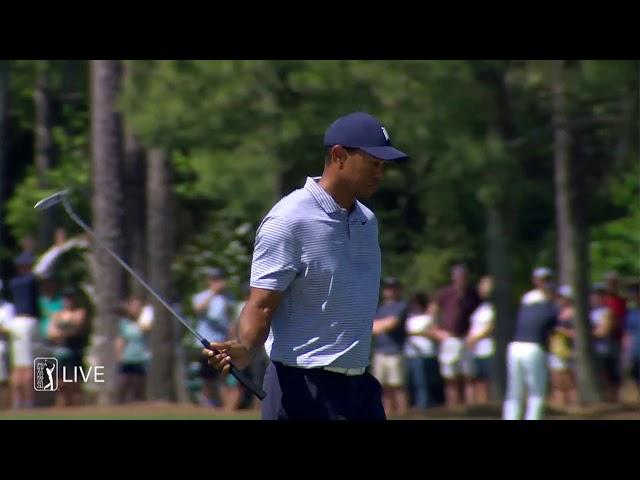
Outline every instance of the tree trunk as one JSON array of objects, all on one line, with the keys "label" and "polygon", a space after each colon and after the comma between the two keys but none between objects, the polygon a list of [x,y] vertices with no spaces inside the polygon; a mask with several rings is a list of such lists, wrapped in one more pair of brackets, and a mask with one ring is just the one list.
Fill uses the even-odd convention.
[{"label": "tree trunk", "polygon": [[[159,149],[153,149],[148,152],[147,163],[147,194],[148,268],[150,284],[167,302],[171,302],[172,296],[171,273],[171,265],[173,257],[173,208],[171,194],[171,174],[170,157],[166,151]],[[174,342],[174,320],[167,309],[154,299],[154,321],[151,333],[151,348],[153,360],[150,364],[149,379],[149,395],[152,400],[175,401],[173,370],[175,361]]]},{"label": "tree trunk", "polygon": [[[506,361],[508,344],[512,338],[515,326],[511,269],[511,228],[512,216],[509,211],[512,207],[512,182],[498,181],[495,186],[498,190],[494,198],[484,203],[487,221],[487,243],[489,271],[494,280],[493,302],[496,314],[496,321],[494,335],[495,348],[492,392],[495,399],[503,399],[506,391],[507,381]],[[510,93],[506,81],[506,72],[508,65],[500,69],[496,68],[488,77],[488,87],[493,89],[497,115],[496,127],[506,146],[516,137],[517,133],[512,110]]]},{"label": "tree trunk", "polygon": [[[53,121],[52,101],[48,83],[48,73],[49,66],[48,61],[40,61],[38,66],[36,86],[34,93],[35,115],[35,165],[38,172],[39,188],[47,188],[46,172],[54,166],[54,145],[52,133]],[[38,241],[40,248],[44,250],[50,246],[53,237],[54,223],[54,209],[49,209],[41,212],[39,226]]]},{"label": "tree trunk", "polygon": [[576,335],[575,340],[579,397],[581,402],[588,403],[602,399],[592,346],[588,299],[589,286],[588,229],[584,215],[585,204],[576,169],[572,168],[571,145],[571,134],[567,123],[565,86],[564,77],[565,64],[563,60],[553,61],[553,82],[552,86],[553,100],[554,161],[556,177],[555,187],[557,224],[561,264],[560,271],[564,273],[565,278],[561,280],[570,284],[574,293]]},{"label": "tree trunk", "polygon": [[505,224],[505,207],[493,202],[485,206],[487,219],[488,266],[494,281],[493,301],[496,314],[496,320],[494,334],[495,349],[493,369],[493,397],[497,399],[503,399],[506,389],[506,360],[507,346],[513,336],[514,318],[512,306],[512,299],[510,260],[508,255],[509,249]]},{"label": "tree trunk", "polygon": [[[145,233],[146,226],[145,209],[145,179],[146,175],[145,168],[145,152],[140,142],[125,119],[124,126],[125,166],[125,195],[127,206],[125,213],[125,246],[126,258],[133,270],[139,273],[142,277],[146,277],[146,256]],[[146,290],[134,279],[129,276],[129,291],[138,295],[144,295]],[[124,66],[124,82],[130,81],[134,73],[131,61],[125,61]]]},{"label": "tree trunk", "polygon": [[568,199],[570,178],[569,167],[570,137],[567,122],[565,87],[563,77],[564,61],[558,59],[554,64],[553,72],[554,76],[552,85],[554,138],[554,177],[556,212],[556,234],[558,277],[560,284],[568,284],[570,280],[570,274],[572,270],[571,259],[571,248],[568,229],[570,212]]},{"label": "tree trunk", "polygon": [[[93,60],[91,64],[91,113],[93,202],[92,203],[94,230],[99,239],[118,255],[122,255],[123,247],[122,211],[123,207],[123,156],[121,140],[121,123],[120,116],[116,111],[116,102],[120,84],[120,67],[118,61],[106,60]],[[96,320],[94,326],[94,334],[95,358],[99,365],[104,367],[104,383],[100,385],[98,400],[99,404],[111,404],[115,402],[117,375],[115,352],[115,342],[120,314],[119,307],[123,299],[124,291],[124,269],[103,249],[95,246],[95,263],[94,280],[96,296]]]},{"label": "tree trunk", "polygon": [[[0,212],[5,212],[5,205],[8,173],[7,172],[9,145],[8,125],[9,121],[9,60],[0,60]],[[4,224],[4,215],[0,213],[0,244],[6,245],[7,237]],[[4,278],[5,274],[2,261],[0,261],[0,278]]]}]

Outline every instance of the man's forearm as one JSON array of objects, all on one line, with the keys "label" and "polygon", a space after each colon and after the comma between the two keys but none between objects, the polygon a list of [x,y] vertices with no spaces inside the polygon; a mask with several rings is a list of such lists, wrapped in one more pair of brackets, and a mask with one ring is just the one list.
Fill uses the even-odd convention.
[{"label": "man's forearm", "polygon": [[194,309],[198,315],[199,314],[201,313],[206,309],[207,309],[210,302],[213,297],[213,293],[214,292],[210,291],[204,300],[200,303],[194,306]]},{"label": "man's forearm", "polygon": [[392,316],[386,317],[374,320],[374,334],[385,333],[391,331],[397,327],[399,323],[399,318]]},{"label": "man's forearm", "polygon": [[254,356],[264,344],[268,336],[272,317],[273,311],[269,306],[260,305],[255,302],[248,301],[245,305],[240,316],[238,328],[238,341]]},{"label": "man's forearm", "polygon": [[472,335],[473,339],[476,341],[486,338],[490,337],[492,333],[493,329],[493,327],[492,326],[488,326],[474,335]]}]

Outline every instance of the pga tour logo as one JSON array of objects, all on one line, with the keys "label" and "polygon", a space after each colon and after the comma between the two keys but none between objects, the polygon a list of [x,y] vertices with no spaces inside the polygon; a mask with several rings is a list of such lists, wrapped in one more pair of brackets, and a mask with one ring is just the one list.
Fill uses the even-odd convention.
[{"label": "pga tour logo", "polygon": [[58,362],[56,358],[39,358],[34,358],[34,387],[36,391],[56,391],[58,388],[58,380],[57,376],[58,370]]},{"label": "pga tour logo", "polygon": [[[36,391],[58,391],[58,361],[56,358],[42,357],[34,358],[34,387]],[[66,366],[62,366],[62,383],[75,383],[79,381],[86,382],[92,381],[98,383],[103,383],[104,366],[89,367],[86,373],[82,366],[74,366],[72,370],[68,371]]]}]

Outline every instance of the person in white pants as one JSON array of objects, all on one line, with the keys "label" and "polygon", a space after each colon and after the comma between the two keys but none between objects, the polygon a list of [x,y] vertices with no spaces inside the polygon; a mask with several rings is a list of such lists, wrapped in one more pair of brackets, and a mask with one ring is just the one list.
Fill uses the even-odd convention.
[{"label": "person in white pants", "polygon": [[546,347],[550,333],[557,323],[557,306],[553,303],[552,270],[543,267],[534,269],[533,276],[533,283],[535,288],[524,295],[519,309],[515,335],[508,347],[507,361],[508,379],[507,392],[503,407],[503,420],[515,420],[522,419],[522,406],[525,395],[525,386],[527,391],[525,420],[537,420],[542,418],[547,387],[548,375],[546,362],[547,356]]},{"label": "person in white pants", "polygon": [[[11,402],[10,393],[10,366],[9,362],[10,344],[10,333],[7,327],[11,322],[15,315],[15,308],[13,304],[0,297],[0,410],[5,409],[10,407]],[[3,283],[0,278],[0,294],[2,294],[3,288]]]}]

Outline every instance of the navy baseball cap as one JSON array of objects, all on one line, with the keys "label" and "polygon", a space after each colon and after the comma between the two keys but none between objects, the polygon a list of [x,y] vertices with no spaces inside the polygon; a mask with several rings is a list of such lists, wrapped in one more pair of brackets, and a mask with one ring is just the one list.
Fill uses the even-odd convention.
[{"label": "navy baseball cap", "polygon": [[383,288],[390,287],[401,287],[402,285],[399,279],[395,277],[386,277],[381,281]]},{"label": "navy baseball cap", "polygon": [[366,152],[376,158],[387,161],[398,162],[403,162],[408,160],[408,156],[391,145],[389,134],[381,123],[375,118],[369,114],[364,112],[355,112],[339,118],[332,123],[325,132],[324,141],[324,146],[330,146],[339,145],[352,148],[357,148]]},{"label": "navy baseball cap", "polygon": [[30,266],[34,264],[35,262],[35,257],[32,253],[28,251],[24,251],[17,256],[15,260],[15,265],[18,266]]},{"label": "navy baseball cap", "polygon": [[224,279],[225,277],[224,271],[220,268],[214,267],[208,267],[210,268],[205,268],[204,271],[206,275],[209,279]]}]

